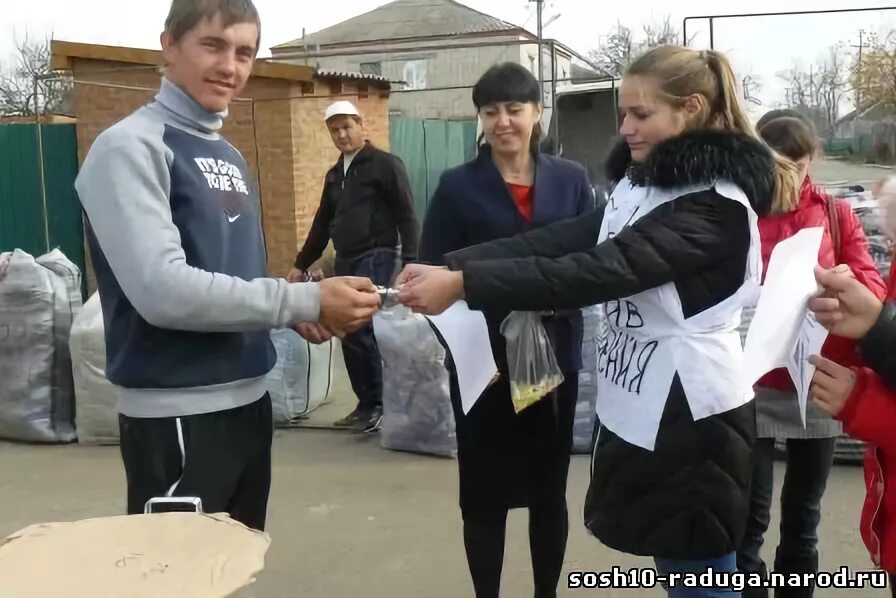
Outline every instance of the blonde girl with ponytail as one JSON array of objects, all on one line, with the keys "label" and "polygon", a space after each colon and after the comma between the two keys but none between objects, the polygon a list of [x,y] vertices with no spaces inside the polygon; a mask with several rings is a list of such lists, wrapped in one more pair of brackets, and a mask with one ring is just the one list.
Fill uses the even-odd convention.
[{"label": "blonde girl with ponytail", "polygon": [[[730,64],[723,54],[665,45],[648,52],[633,62],[620,85],[621,137],[607,162],[607,177],[616,184],[605,209],[504,240],[479,245],[445,255],[443,269],[412,264],[399,276],[400,300],[420,313],[440,313],[461,298],[474,310],[564,311],[602,303],[609,333],[598,346],[598,429],[592,462],[592,479],[585,501],[585,526],[604,544],[622,552],[653,557],[660,574],[736,572],[735,552],[743,535],[747,514],[755,422],[752,413],[753,390],[745,379],[742,349],[738,329],[742,309],[757,300],[762,267],[758,217],[787,209],[797,201],[796,165],[773,153],[757,137],[741,105]],[[668,587],[670,596],[693,597],[740,596],[739,588],[684,587],[680,578]],[[713,585],[728,586],[729,579],[715,576]]]}]

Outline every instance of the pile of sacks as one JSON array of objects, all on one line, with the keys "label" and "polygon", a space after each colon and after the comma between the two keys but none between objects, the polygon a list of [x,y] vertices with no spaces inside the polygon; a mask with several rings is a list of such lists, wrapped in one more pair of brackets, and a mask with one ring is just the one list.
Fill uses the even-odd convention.
[{"label": "pile of sacks", "polygon": [[333,382],[333,361],[338,341],[333,340],[317,345],[308,342],[292,329],[281,329],[271,331],[271,338],[277,353],[277,363],[268,375],[268,388],[271,396],[274,421],[276,427],[293,427],[315,410],[327,402]]},{"label": "pile of sacks", "polygon": [[0,254],[0,438],[38,443],[66,443],[76,440],[74,388],[69,347],[69,335],[73,322],[81,310],[81,273],[58,249],[36,258],[20,250]]},{"label": "pile of sacks", "polygon": [[76,423],[79,442],[87,444],[117,444],[119,439],[118,419],[115,388],[107,379],[105,374],[106,358],[103,317],[99,295],[95,294],[89,298],[72,328],[70,346],[73,363],[73,369],[77,407],[76,412]]}]

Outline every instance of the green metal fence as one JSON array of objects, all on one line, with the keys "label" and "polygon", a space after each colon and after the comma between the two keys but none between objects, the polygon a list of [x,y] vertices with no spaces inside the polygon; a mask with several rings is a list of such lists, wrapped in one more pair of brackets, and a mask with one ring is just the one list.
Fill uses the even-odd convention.
[{"label": "green metal fence", "polygon": [[[18,248],[36,256],[57,247],[84,272],[85,268],[83,229],[81,209],[74,190],[74,182],[78,169],[76,128],[74,124],[41,125],[39,138],[37,124],[0,124],[0,252]],[[454,121],[393,116],[390,120],[390,149],[403,160],[407,168],[414,195],[416,212],[421,222],[442,172],[472,159],[475,154],[476,121]]]},{"label": "green metal fence", "polygon": [[865,135],[854,138],[831,138],[827,140],[824,145],[825,154],[829,156],[839,156],[862,155],[871,151],[872,147],[871,136]]},{"label": "green metal fence", "polygon": [[415,200],[415,208],[418,218],[422,222],[431,197],[438,183],[440,175],[446,170],[470,160],[475,154],[477,121],[453,121],[433,119],[420,119],[397,116],[390,116],[390,151],[402,159],[407,169]]},{"label": "green metal fence", "polygon": [[76,128],[74,124],[0,124],[0,252],[20,249],[36,256],[58,247],[84,273],[85,261],[81,208],[74,190],[74,181],[78,171]]}]

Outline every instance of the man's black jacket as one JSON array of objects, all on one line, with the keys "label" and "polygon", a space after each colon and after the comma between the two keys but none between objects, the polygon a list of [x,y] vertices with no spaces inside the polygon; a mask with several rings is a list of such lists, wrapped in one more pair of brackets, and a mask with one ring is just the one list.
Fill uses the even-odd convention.
[{"label": "man's black jacket", "polygon": [[354,158],[345,175],[342,155],[326,175],[320,204],[305,243],[294,262],[297,268],[305,270],[320,258],[328,242],[332,239],[337,258],[354,259],[372,249],[398,247],[400,234],[402,264],[415,260],[417,255],[419,229],[413,206],[413,198],[404,164],[398,157],[378,149],[368,142]]}]

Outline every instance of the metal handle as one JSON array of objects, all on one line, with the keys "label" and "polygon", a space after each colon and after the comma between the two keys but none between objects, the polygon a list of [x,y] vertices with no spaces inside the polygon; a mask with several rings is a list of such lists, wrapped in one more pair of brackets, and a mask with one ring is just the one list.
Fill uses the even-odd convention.
[{"label": "metal handle", "polygon": [[[155,512],[153,507],[157,505],[175,505],[190,506],[195,513],[203,513],[201,498],[197,497],[157,497],[149,499],[145,504],[144,511],[145,514],[151,514]],[[172,509],[179,511],[184,509]]]}]

